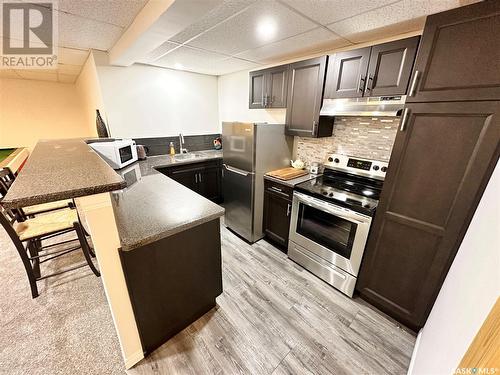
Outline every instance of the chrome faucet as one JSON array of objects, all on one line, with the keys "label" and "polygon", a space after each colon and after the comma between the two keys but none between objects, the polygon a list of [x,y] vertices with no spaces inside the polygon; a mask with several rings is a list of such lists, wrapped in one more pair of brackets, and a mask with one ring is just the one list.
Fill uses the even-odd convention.
[{"label": "chrome faucet", "polygon": [[188,151],[187,149],[183,147],[185,142],[184,139],[184,137],[182,133],[180,133],[179,136],[179,153],[181,154],[188,153]]}]

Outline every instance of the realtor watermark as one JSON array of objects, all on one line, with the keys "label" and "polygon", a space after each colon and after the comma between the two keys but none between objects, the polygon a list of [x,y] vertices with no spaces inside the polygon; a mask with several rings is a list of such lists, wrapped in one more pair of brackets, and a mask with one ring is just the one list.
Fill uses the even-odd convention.
[{"label": "realtor watermark", "polygon": [[57,42],[58,30],[56,1],[46,0],[35,0],[27,2],[0,0],[0,15],[2,35],[2,42],[0,60],[0,69],[57,69]]},{"label": "realtor watermark", "polygon": [[464,368],[458,368],[452,373],[455,375],[485,375],[500,374],[500,370],[499,368],[491,367],[466,367]]}]

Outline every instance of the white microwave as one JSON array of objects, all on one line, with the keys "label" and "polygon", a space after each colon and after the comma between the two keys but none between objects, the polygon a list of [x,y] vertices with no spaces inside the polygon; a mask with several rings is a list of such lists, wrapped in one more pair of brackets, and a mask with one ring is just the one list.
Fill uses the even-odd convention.
[{"label": "white microwave", "polygon": [[97,152],[113,169],[117,170],[133,163],[138,160],[136,147],[136,143],[132,140],[122,139],[123,140],[101,141],[90,143],[89,146]]}]

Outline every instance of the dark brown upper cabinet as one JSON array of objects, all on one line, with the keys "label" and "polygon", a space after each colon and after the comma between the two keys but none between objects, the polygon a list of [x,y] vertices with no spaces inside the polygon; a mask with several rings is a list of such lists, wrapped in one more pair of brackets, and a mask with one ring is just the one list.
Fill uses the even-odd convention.
[{"label": "dark brown upper cabinet", "polygon": [[266,75],[263,71],[255,71],[249,73],[249,109],[258,108],[264,108],[265,85]]},{"label": "dark brown upper cabinet", "polygon": [[324,97],[328,99],[341,98],[353,98],[367,96],[383,96],[402,95],[406,94],[411,73],[419,42],[418,36],[364,48],[338,53],[329,57],[333,62],[329,65]]},{"label": "dark brown upper cabinet", "polygon": [[406,94],[410,77],[418,46],[420,37],[417,36],[412,38],[400,40],[373,46],[371,49],[370,59],[364,94],[366,96],[379,96],[402,95]]},{"label": "dark brown upper cabinet", "polygon": [[500,1],[485,1],[479,3],[432,15],[427,18],[420,47],[416,61],[410,89],[407,102],[500,100]]},{"label": "dark brown upper cabinet", "polygon": [[327,99],[336,98],[353,98],[363,96],[364,91],[371,48],[368,47],[339,53],[329,56],[330,62],[328,71],[324,97]]},{"label": "dark brown upper cabinet", "polygon": [[286,108],[287,92],[287,82],[288,65],[284,65],[258,71],[250,72],[249,77],[249,109],[262,108]]},{"label": "dark brown upper cabinet", "polygon": [[385,182],[366,248],[357,288],[363,298],[412,329],[417,330],[424,325],[470,222],[486,185],[499,157],[500,129],[500,101],[485,101],[481,102],[444,102],[407,104],[393,149]]},{"label": "dark brown upper cabinet", "polygon": [[333,119],[328,119],[322,118],[320,122],[320,115],[319,117],[323,96],[323,92],[327,62],[327,56],[311,59],[290,64],[288,76],[288,91],[285,134],[306,137],[320,137],[331,136],[333,127]]}]

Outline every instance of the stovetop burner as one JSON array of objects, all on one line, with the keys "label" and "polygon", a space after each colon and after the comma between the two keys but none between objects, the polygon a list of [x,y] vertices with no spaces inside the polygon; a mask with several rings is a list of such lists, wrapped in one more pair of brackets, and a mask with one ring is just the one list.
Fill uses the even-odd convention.
[{"label": "stovetop burner", "polygon": [[383,184],[383,180],[370,177],[366,173],[358,174],[356,169],[352,168],[347,164],[351,159],[346,159],[344,168],[338,167],[337,169],[335,165],[327,166],[323,175],[295,186],[295,190],[311,195],[321,199],[353,210],[373,217],[378,202]]}]

